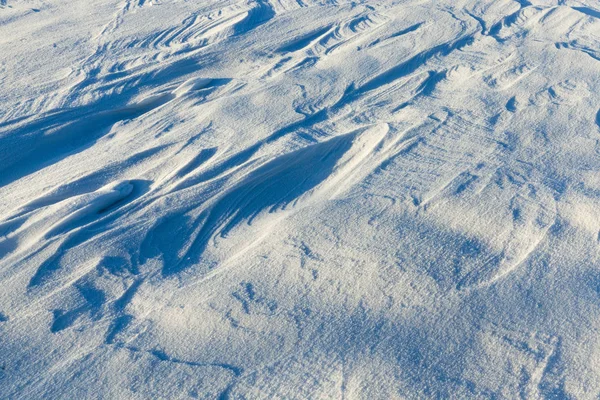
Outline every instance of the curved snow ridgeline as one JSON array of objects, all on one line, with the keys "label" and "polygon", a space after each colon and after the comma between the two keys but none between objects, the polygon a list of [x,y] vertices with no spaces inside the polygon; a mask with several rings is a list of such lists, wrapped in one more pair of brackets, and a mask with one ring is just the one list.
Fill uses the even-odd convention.
[{"label": "curved snow ridgeline", "polygon": [[0,399],[83,398],[321,399],[462,398],[593,399],[600,393],[600,3],[590,0],[382,0],[378,1],[288,0],[0,0]]}]

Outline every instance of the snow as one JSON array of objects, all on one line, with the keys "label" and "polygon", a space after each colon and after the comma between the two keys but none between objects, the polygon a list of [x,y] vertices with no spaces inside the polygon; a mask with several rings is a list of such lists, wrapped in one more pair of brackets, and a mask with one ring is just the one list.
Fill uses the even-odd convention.
[{"label": "snow", "polygon": [[600,4],[591,0],[379,0],[375,1],[317,0],[0,0],[0,361],[0,398],[219,398],[336,398],[377,399],[400,398],[597,398],[600,394],[600,37]]}]

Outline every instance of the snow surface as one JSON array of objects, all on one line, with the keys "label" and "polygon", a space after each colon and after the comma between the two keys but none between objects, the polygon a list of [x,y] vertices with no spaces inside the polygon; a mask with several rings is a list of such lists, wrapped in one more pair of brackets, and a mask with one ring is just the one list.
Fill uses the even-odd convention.
[{"label": "snow surface", "polygon": [[600,5],[597,0],[218,0],[0,0],[0,399],[163,398],[249,399],[598,398],[600,391]]}]

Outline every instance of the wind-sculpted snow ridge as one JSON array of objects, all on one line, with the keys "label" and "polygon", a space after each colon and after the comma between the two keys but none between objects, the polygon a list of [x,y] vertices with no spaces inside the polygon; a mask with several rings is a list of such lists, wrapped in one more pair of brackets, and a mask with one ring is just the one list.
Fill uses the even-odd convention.
[{"label": "wind-sculpted snow ridge", "polygon": [[0,399],[64,398],[345,399],[433,398],[584,399],[599,397],[600,257],[600,4],[590,0],[403,0],[399,1],[259,0],[195,1],[173,0],[0,0],[0,347]]}]

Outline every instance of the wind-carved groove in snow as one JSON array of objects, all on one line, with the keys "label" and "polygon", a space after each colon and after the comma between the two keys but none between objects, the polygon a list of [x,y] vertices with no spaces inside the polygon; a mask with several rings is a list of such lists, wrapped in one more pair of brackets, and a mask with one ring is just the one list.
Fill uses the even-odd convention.
[{"label": "wind-carved groove in snow", "polygon": [[[194,14],[184,19],[182,25],[169,28],[149,36],[142,40],[135,38],[111,40],[111,33],[117,29],[120,22],[114,22],[113,27],[107,27],[97,39],[99,43],[95,52],[87,58],[78,70],[74,72],[74,76],[79,76],[78,81],[63,97],[62,104],[69,105],[77,99],[83,97],[85,93],[97,96],[103,96],[125,91],[136,87],[149,78],[156,84],[161,84],[159,77],[170,77],[171,82],[177,78],[200,69],[193,58],[206,47],[247,33],[270,21],[276,14],[269,1],[261,0],[242,6],[238,5],[224,8],[206,15]],[[122,60],[116,63],[109,63],[106,53],[123,53]],[[152,50],[151,54],[128,56],[132,48],[140,48]],[[120,21],[124,18],[124,11],[115,18]]]},{"label": "wind-carved groove in snow", "polygon": [[364,40],[365,36],[372,32],[383,24],[388,20],[382,16],[376,13],[366,13],[342,24],[336,28],[330,33],[321,39],[318,44],[324,48],[324,54],[329,55],[341,50],[352,44],[357,40]]},{"label": "wind-carved groove in snow", "polygon": [[600,19],[600,10],[599,10],[589,7],[579,6],[581,7],[571,7],[572,9],[591,17],[596,19]]},{"label": "wind-carved groove in snow", "polygon": [[424,51],[393,67],[369,80],[357,88],[351,87],[348,92],[352,96],[358,96],[381,87],[392,83],[397,80],[407,76],[414,72],[424,65],[432,58],[438,56],[446,56],[454,51],[459,50],[473,43],[475,39],[472,35],[468,35],[456,40],[439,45]]},{"label": "wind-carved groove in snow", "polygon": [[309,47],[313,43],[315,43],[318,39],[323,37],[331,28],[331,26],[326,26],[293,39],[293,40],[278,48],[276,51],[282,53],[286,53],[293,52]]},{"label": "wind-carved groove in snow", "polygon": [[0,146],[4,145],[8,146],[16,138],[26,136],[18,144],[23,147],[23,152],[15,152],[10,155],[11,158],[4,159],[0,168],[0,188],[12,182],[37,171],[70,155],[84,150],[106,134],[116,122],[137,118],[163,105],[177,97],[171,93],[165,93],[148,98],[138,103],[116,109],[97,109],[93,106],[76,109],[68,109],[46,114],[42,117],[24,126],[18,126],[12,129],[9,134],[0,139]]},{"label": "wind-carved groove in snow", "polygon": [[242,23],[249,15],[249,11],[245,11],[226,17],[221,17],[211,18],[211,16],[193,16],[186,18],[183,22],[183,27],[171,28],[149,37],[142,41],[131,43],[131,47],[137,47],[159,49],[183,49],[185,46],[194,47],[206,46],[211,43],[222,38],[232,35],[236,24]]},{"label": "wind-carved groove in snow", "polygon": [[379,28],[389,20],[383,15],[369,11],[360,14],[348,20],[331,25],[324,26],[299,36],[285,43],[274,51],[284,55],[265,75],[271,77],[283,72],[289,72],[314,66],[320,60],[334,54],[351,48],[355,43],[364,41]]},{"label": "wind-carved groove in snow", "polygon": [[393,40],[400,37],[417,31],[423,28],[424,23],[421,22],[416,24],[412,25],[407,28],[401,30],[386,36],[378,38],[364,46],[359,46],[358,49],[359,50],[374,48],[388,44]]},{"label": "wind-carved groove in snow", "polygon": [[186,365],[194,367],[213,368],[219,368],[229,372],[235,376],[240,376],[244,372],[242,368],[233,365],[222,363],[216,363],[192,361],[183,360],[167,355],[164,351],[158,350],[146,350],[128,345],[116,344],[116,347],[124,349],[136,353],[145,353],[150,355],[163,362]]},{"label": "wind-carved groove in snow", "polygon": [[249,173],[231,189],[215,200],[200,216],[201,226],[179,263],[164,263],[163,274],[168,275],[177,273],[198,262],[212,238],[216,236],[224,238],[243,222],[251,226],[256,219],[266,219],[265,213],[269,214],[276,213],[281,217],[294,210],[320,201],[334,198],[349,188],[355,180],[355,175],[364,173],[361,168],[366,159],[372,156],[377,146],[388,131],[387,125],[367,129],[363,129],[339,136],[276,158]]},{"label": "wind-carved groove in snow", "polygon": [[591,46],[586,45],[576,40],[572,41],[566,42],[559,42],[554,44],[557,49],[568,49],[582,52],[597,61],[600,61],[600,53],[593,45]]},{"label": "wind-carved groove in snow", "polygon": [[58,110],[47,113],[41,117],[25,124],[16,123],[12,126],[8,125],[8,134],[0,138],[0,146],[7,146],[17,138],[22,138],[19,143],[23,151],[16,151],[6,155],[0,166],[0,188],[14,181],[60,161],[67,157],[85,150],[107,134],[116,123],[138,118],[159,108],[174,100],[201,93],[205,95],[205,100],[221,89],[227,92],[226,85],[231,81],[227,79],[195,78],[185,81],[173,90],[150,96],[136,103],[113,109],[111,99],[106,99],[100,103],[78,108]]},{"label": "wind-carved groove in snow", "polygon": [[364,36],[369,34],[385,23],[387,19],[381,15],[376,13],[369,12],[358,15],[350,20],[337,23],[332,26],[327,26],[308,33],[297,38],[280,47],[277,51],[283,53],[294,52],[303,50],[313,56],[328,55],[340,50],[354,41],[360,39],[364,39]]},{"label": "wind-carved groove in snow", "polygon": [[505,42],[512,38],[521,39],[529,34],[529,31],[535,27],[544,25],[544,19],[548,18],[553,13],[559,8],[553,7],[535,6],[528,2],[522,2],[519,10],[503,18],[491,27],[486,34],[501,43]]},{"label": "wind-carved groove in snow", "polygon": [[210,45],[230,37],[243,34],[265,23],[274,17],[275,13],[268,2],[256,2],[256,5],[248,9],[238,6],[229,7],[204,15],[195,14],[186,18],[180,27],[173,27],[153,35],[142,41],[132,42],[130,47],[144,47],[162,50],[172,49],[177,53],[193,50]]},{"label": "wind-carved groove in snow", "polygon": [[132,180],[112,183],[94,192],[74,197],[57,204],[54,208],[58,221],[49,224],[50,218],[41,221],[42,231],[32,228],[32,233],[21,232],[23,250],[35,247],[40,241],[42,250],[56,236],[65,236],[55,254],[43,262],[39,267],[29,282],[29,287],[35,287],[47,281],[60,266],[60,260],[66,250],[84,242],[95,235],[86,236],[83,228],[95,225],[106,226],[108,221],[101,221],[107,218],[116,210],[139,197],[147,191],[148,182]]},{"label": "wind-carved groove in snow", "polygon": [[90,200],[86,199],[83,203],[76,203],[71,206],[73,210],[65,217],[50,227],[44,235],[45,240],[68,230],[75,226],[87,218],[96,214],[100,214],[105,212],[129,196],[133,190],[133,185],[129,182],[125,181],[110,185],[94,193],[95,197]]}]

